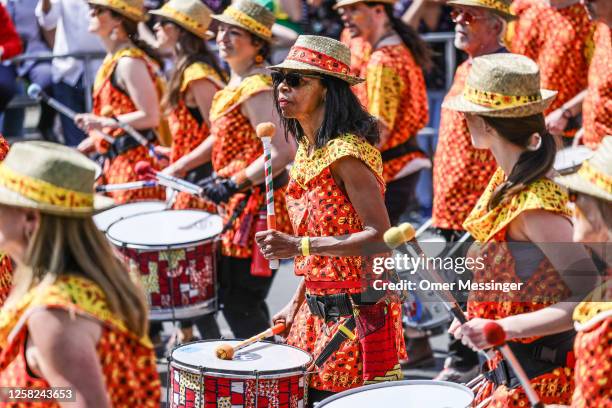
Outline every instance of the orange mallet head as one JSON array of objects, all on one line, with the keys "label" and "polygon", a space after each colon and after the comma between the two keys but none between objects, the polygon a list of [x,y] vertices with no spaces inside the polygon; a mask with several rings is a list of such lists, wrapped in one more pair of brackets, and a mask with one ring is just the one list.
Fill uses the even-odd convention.
[{"label": "orange mallet head", "polygon": [[258,138],[269,137],[271,138],[275,135],[276,131],[276,126],[274,123],[268,122],[263,122],[259,124],[258,124],[256,128],[256,133]]},{"label": "orange mallet head", "polygon": [[241,342],[234,346],[227,343],[222,344],[217,347],[215,351],[217,357],[221,359],[227,360],[231,360],[234,356],[235,352],[254,343],[267,337],[282,333],[285,329],[285,323],[279,323],[274,326],[268,329],[263,332]]}]

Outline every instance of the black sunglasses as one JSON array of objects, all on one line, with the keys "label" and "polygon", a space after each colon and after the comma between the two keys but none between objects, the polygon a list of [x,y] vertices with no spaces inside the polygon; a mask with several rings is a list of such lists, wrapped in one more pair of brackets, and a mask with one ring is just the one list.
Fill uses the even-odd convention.
[{"label": "black sunglasses", "polygon": [[273,72],[272,75],[273,84],[278,85],[284,82],[288,86],[292,88],[297,88],[303,83],[302,78],[306,77],[313,78],[321,78],[320,76],[311,74],[302,74],[294,72],[285,73],[281,72]]}]

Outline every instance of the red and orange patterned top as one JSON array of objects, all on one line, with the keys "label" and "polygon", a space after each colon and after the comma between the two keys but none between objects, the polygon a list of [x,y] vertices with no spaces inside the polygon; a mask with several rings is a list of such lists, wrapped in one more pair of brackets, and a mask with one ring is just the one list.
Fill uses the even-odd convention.
[{"label": "red and orange patterned top", "polygon": [[[160,399],[160,383],[156,368],[154,352],[148,338],[139,338],[127,329],[124,323],[110,310],[103,291],[93,282],[77,276],[63,276],[54,283],[44,288],[34,288],[15,304],[0,311],[0,384],[9,387],[46,388],[50,386],[45,379],[32,376],[27,366],[25,353],[28,334],[27,325],[27,318],[37,308],[60,309],[94,319],[103,326],[102,334],[97,346],[97,351],[111,405],[115,407],[158,407]],[[0,404],[7,407],[59,407],[58,403],[42,402],[24,402],[11,404]]]},{"label": "red and orange patterned top", "polygon": [[587,14],[582,5],[578,4],[559,9],[550,5],[544,0],[515,0],[512,4],[512,9],[518,17],[510,34],[510,48],[512,52],[524,55],[534,60],[540,68],[541,86],[546,89],[559,91],[557,96],[545,113],[548,113],[560,107],[587,87],[588,59],[593,30],[593,26],[589,19]]},{"label": "red and orange patterned top", "polygon": [[598,23],[594,37],[595,48],[588,73],[588,91],[583,104],[583,122],[584,134],[582,139],[584,144],[592,149],[596,149],[606,135],[612,135],[612,37],[610,27],[603,23]]},{"label": "red and orange patterned top", "polygon": [[[10,292],[12,284],[12,266],[10,258],[4,254],[0,253],[0,308],[8,296]],[[9,149],[9,145],[5,138],[0,134],[0,161],[4,160],[7,154]]]},{"label": "red and orange patterned top", "polygon": [[[156,74],[157,70],[155,63],[149,59],[143,51],[137,48],[126,48],[106,57],[96,76],[93,91],[93,113],[100,116],[112,117],[136,111],[137,109],[129,95],[113,85],[112,78],[118,62],[122,57],[142,59],[146,62],[151,79],[156,85],[158,92],[158,97],[161,98],[163,91],[160,77]],[[139,177],[134,170],[135,164],[140,161],[147,161],[156,169],[160,169],[155,159],[149,157],[147,148],[143,146],[138,146],[105,163],[102,176],[98,182],[102,184],[111,184],[138,181]],[[130,201],[152,199],[164,199],[164,192],[163,188],[142,188],[144,189],[117,191],[109,193],[117,203],[125,203]],[[101,154],[108,152],[108,145],[106,141],[100,140],[93,131],[91,136],[96,139],[96,150]],[[114,137],[123,136],[123,131],[119,129],[104,129],[106,133]]]},{"label": "red and orange patterned top", "polygon": [[[538,209],[552,212],[570,218],[572,213],[568,205],[568,193],[549,179],[540,179],[531,183],[522,190],[508,198],[491,210],[487,208],[494,191],[506,179],[503,170],[499,167],[474,209],[464,223],[464,227],[480,244],[478,256],[483,258],[484,268],[474,270],[473,282],[486,282],[523,283],[521,290],[504,293],[500,291],[471,291],[467,304],[468,318],[481,318],[497,320],[506,317],[535,311],[552,305],[568,297],[571,293],[560,275],[547,258],[543,258],[536,270],[527,279],[519,277],[515,264],[515,260],[509,248],[508,226],[523,212]],[[573,370],[568,367],[561,367],[530,380],[544,404],[569,404],[573,390]],[[522,388],[509,389],[503,385],[494,390],[491,382],[479,392],[476,400],[480,402],[492,394],[493,398],[488,406],[497,408],[527,406],[529,402]],[[529,343],[537,339],[537,336],[513,341]],[[501,360],[501,354],[497,354],[497,361]]]},{"label": "red and orange patterned top", "polygon": [[[209,136],[210,130],[205,121],[199,122],[192,114],[182,98],[181,98],[177,107],[170,112],[168,119],[170,129],[172,136],[172,146],[170,159],[172,163],[193,150],[198,146]],[[195,62],[184,70],[181,86],[181,93],[185,93],[193,81],[203,80],[207,80],[211,82],[220,90],[223,86],[223,80],[215,70],[210,66],[202,62]],[[173,206],[174,209],[186,209],[190,208],[201,209],[212,213],[216,213],[216,204],[203,199],[195,197],[189,193],[178,193]]]},{"label": "red and orange patterned top", "polygon": [[[244,169],[264,153],[261,141],[257,138],[254,127],[246,116],[242,113],[241,105],[251,97],[261,92],[272,92],[272,81],[270,76],[258,74],[247,77],[236,87],[226,87],[215,94],[212,104],[210,116],[211,122],[211,137],[215,137],[212,155],[213,170],[221,177],[231,177]],[[222,253],[227,256],[242,258],[251,258],[255,231],[253,227],[257,214],[265,204],[265,188],[257,186],[251,189],[249,193],[239,193],[234,195],[225,206],[225,222],[229,221],[237,207],[243,200],[248,200],[245,208],[223,235]],[[287,232],[291,230],[286,208],[284,186],[275,186],[274,196],[277,230]],[[246,231],[246,238],[241,238],[241,233]]]},{"label": "red and orange patterned top", "polygon": [[571,407],[576,408],[589,408],[612,407],[612,381],[609,376],[612,371],[612,349],[610,345],[612,341],[612,302],[609,301],[612,296],[612,281],[608,275],[606,283],[592,293],[575,308],[573,316],[577,332],[574,348],[574,353],[576,361],[575,372],[575,378],[576,386]]},{"label": "red and orange patterned top", "polygon": [[[379,180],[380,190],[372,193],[384,195],[384,182],[382,178],[382,163],[379,151],[360,137],[346,135],[332,140],[309,156],[307,143],[300,143],[287,189],[287,203],[295,235],[312,237],[345,235],[362,231],[363,225],[354,207],[346,195],[335,182],[331,170],[331,165],[339,159],[349,156],[359,159],[370,168]],[[295,257],[295,273],[304,277],[307,283],[307,294],[326,295],[337,293],[360,293],[364,273],[372,271],[371,259],[359,256],[336,257],[312,255]],[[363,385],[362,358],[358,339],[347,339],[310,380],[310,387],[327,391],[336,392]],[[317,357],[347,318],[342,318],[337,322],[325,322],[319,317],[311,314],[305,302],[297,313],[288,338],[288,344],[298,347]],[[406,355],[401,322],[401,306],[397,303],[390,303],[389,308],[393,321],[396,345],[380,346],[399,350],[400,359]],[[346,288],[308,288],[308,282],[346,282]],[[398,372],[387,373],[401,379],[401,371],[398,366]]]},{"label": "red and orange patterned top", "polygon": [[[351,51],[351,64],[350,69],[352,75],[359,76],[365,68],[370,58],[371,52],[371,44],[361,37],[357,37],[351,38],[348,29],[344,29],[341,34],[340,41],[344,43]],[[363,83],[352,86],[353,91],[361,101],[366,99],[366,84]]]},{"label": "red and orange patterned top", "polygon": [[[497,167],[494,156],[488,149],[477,149],[472,146],[471,137],[463,114],[455,111],[442,108],[441,113],[438,142],[434,158],[433,175],[433,225],[438,228],[458,230],[463,230],[462,225],[483,192]],[[451,98],[460,94],[463,90],[471,64],[469,60],[459,66],[456,71],[453,84],[445,98]]]},{"label": "red and orange patterned top", "polygon": [[[425,83],[422,70],[416,63],[412,55],[404,44],[382,45],[373,50],[366,64],[362,64],[361,72],[357,75],[365,79],[365,94],[356,91],[361,102],[371,114],[384,123],[389,132],[389,137],[381,148],[381,153],[407,141],[428,123],[428,107]],[[383,164],[383,177],[386,182],[391,181],[403,167],[415,158],[424,156],[421,152],[414,152],[391,160]]]}]

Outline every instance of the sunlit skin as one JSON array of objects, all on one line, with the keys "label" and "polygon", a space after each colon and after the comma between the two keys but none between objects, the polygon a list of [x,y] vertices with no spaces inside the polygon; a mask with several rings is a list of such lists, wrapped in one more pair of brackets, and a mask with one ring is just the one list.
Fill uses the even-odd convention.
[{"label": "sunlit skin", "polygon": [[309,122],[307,118],[317,117],[316,123],[321,123],[324,113],[324,98],[326,93],[326,89],[322,84],[320,79],[313,76],[302,76],[301,82],[299,87],[294,88],[287,86],[285,82],[281,82],[277,87],[278,95],[278,103],[284,117],[288,118],[296,119],[306,126]]},{"label": "sunlit skin", "polygon": [[218,48],[220,58],[232,65],[237,65],[238,71],[242,71],[239,66],[253,65],[256,56],[257,56],[262,45],[255,44],[251,35],[248,31],[232,25],[220,23],[217,34],[216,41]]},{"label": "sunlit skin", "polygon": [[382,6],[370,7],[361,2],[345,6],[339,9],[339,13],[346,29],[347,29],[351,37],[362,37],[367,39],[372,37],[373,33],[379,25],[380,21],[380,14],[382,9],[384,16],[384,10]]},{"label": "sunlit skin", "polygon": [[604,219],[596,203],[595,199],[587,195],[582,194],[578,194],[574,208],[574,230],[573,241],[587,244],[612,242],[612,238],[611,233],[606,226]]},{"label": "sunlit skin", "polygon": [[[454,44],[456,48],[464,51],[471,57],[475,57],[497,51],[501,46],[498,39],[498,35],[501,29],[501,22],[494,17],[493,13],[487,11],[481,8],[465,6],[453,6],[453,10],[458,14],[455,20],[455,37]],[[467,17],[468,14],[472,16],[471,19]]]},{"label": "sunlit skin", "polygon": [[23,261],[29,238],[34,232],[38,225],[39,219],[38,213],[34,210],[24,210],[24,209],[0,205],[0,251],[9,255],[15,262],[20,263]]},{"label": "sunlit skin", "polygon": [[180,28],[175,24],[171,22],[166,20],[160,19],[155,23],[154,28],[155,33],[157,42],[157,47],[162,50],[169,52],[173,50],[177,44],[179,39],[180,32]]}]

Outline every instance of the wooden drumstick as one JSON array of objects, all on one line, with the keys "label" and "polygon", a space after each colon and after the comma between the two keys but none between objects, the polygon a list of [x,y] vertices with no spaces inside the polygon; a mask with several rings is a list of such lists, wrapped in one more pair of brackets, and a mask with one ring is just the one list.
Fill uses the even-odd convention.
[{"label": "wooden drumstick", "polygon": [[[265,174],[266,201],[267,215],[267,225],[268,229],[276,229],[274,199],[273,175],[271,153],[271,141],[275,134],[276,130],[275,124],[268,122],[264,122],[257,125],[256,130],[257,137],[261,139],[263,146],[265,162],[264,166]],[[269,262],[270,269],[275,270],[279,268],[279,259],[271,259]]]},{"label": "wooden drumstick", "polygon": [[216,348],[215,352],[217,357],[221,359],[227,360],[231,360],[236,352],[250,345],[267,337],[282,333],[285,329],[285,323],[279,323],[263,332],[256,335],[248,339],[242,341],[234,346],[228,343],[222,344]]}]

